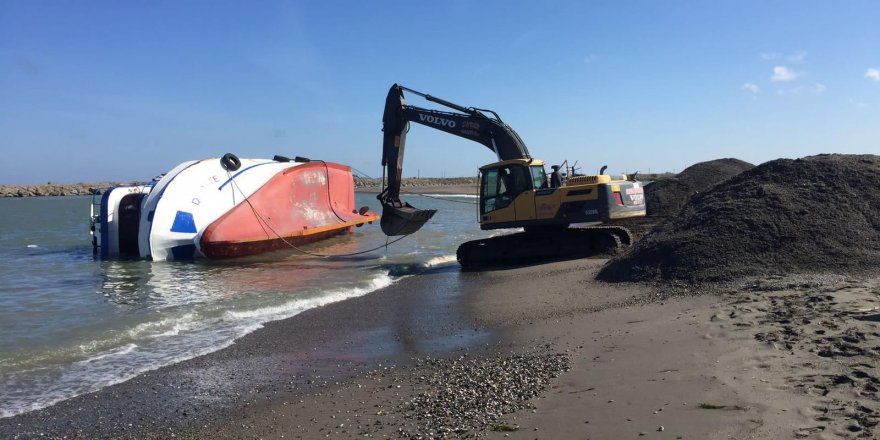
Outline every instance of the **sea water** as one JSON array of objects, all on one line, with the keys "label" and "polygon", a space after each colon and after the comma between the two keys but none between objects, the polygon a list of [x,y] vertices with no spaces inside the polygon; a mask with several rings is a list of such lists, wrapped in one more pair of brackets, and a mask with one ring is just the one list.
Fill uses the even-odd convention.
[{"label": "sea water", "polygon": [[[126,380],[136,374],[224,348],[270,321],[291,317],[305,310],[373,292],[402,278],[436,265],[457,265],[454,254],[459,243],[493,234],[478,230],[476,196],[404,196],[405,200],[422,209],[438,209],[437,215],[417,233],[385,246],[397,237],[384,237],[377,223],[356,228],[355,232],[310,245],[242,259],[223,261],[166,262],[102,260],[94,257],[88,229],[90,197],[0,198],[0,417],[9,417]],[[381,209],[373,194],[358,193],[357,206],[369,206],[375,211]]]}]

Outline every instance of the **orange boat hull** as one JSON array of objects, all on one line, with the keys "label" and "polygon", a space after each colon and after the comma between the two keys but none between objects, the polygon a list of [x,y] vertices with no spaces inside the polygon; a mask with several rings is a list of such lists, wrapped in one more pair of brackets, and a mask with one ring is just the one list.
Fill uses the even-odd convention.
[{"label": "orange boat hull", "polygon": [[237,258],[282,249],[287,249],[322,240],[351,231],[353,227],[378,220],[380,216],[371,212],[360,214],[354,204],[354,186],[350,167],[336,163],[310,162],[278,173],[270,179],[256,192],[205,228],[199,240],[199,250],[209,259]]}]

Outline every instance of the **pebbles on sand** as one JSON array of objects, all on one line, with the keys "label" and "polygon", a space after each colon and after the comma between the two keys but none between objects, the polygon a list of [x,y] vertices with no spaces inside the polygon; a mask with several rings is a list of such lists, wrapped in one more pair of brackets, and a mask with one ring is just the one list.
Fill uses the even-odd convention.
[{"label": "pebbles on sand", "polygon": [[500,422],[502,416],[528,406],[530,400],[546,389],[551,379],[568,370],[570,361],[567,355],[553,352],[547,347],[537,352],[519,355],[484,357],[474,357],[462,356],[450,359],[425,358],[418,363],[416,370],[425,370],[425,374],[417,377],[415,388],[422,390],[410,400],[403,403],[399,410],[404,413],[407,421],[401,431],[411,438],[477,437],[483,432],[496,426],[508,427]]}]

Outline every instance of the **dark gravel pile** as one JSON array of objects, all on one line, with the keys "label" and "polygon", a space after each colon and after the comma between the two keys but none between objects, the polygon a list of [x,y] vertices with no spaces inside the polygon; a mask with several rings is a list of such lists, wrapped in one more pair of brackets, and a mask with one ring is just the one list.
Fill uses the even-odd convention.
[{"label": "dark gravel pile", "polygon": [[628,251],[612,260],[600,272],[597,278],[607,281],[680,281],[692,283],[740,280],[745,277],[803,274],[880,274],[880,190],[876,187],[880,179],[880,155],[818,155],[795,160],[783,159],[771,161],[737,175],[694,197],[676,216],[661,224]]},{"label": "dark gravel pile", "polygon": [[422,359],[417,367],[429,372],[418,378],[415,385],[422,391],[409,401],[403,403],[400,409],[407,420],[400,432],[406,438],[459,438],[480,436],[487,430],[514,429],[500,423],[502,415],[527,407],[529,401],[545,389],[551,380],[569,369],[569,358],[565,355],[544,350],[539,353],[481,358],[460,357],[452,359]]},{"label": "dark gravel pile", "polygon": [[722,181],[754,167],[751,163],[732,158],[725,158],[693,164],[674,177],[654,182],[645,187],[647,216],[666,216],[676,214],[688,200],[692,196],[710,188]]}]

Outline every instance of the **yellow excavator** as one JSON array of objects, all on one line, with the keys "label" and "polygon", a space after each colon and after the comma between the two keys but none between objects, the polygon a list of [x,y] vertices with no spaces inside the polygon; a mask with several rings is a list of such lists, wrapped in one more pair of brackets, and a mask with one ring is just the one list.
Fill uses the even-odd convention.
[{"label": "yellow excavator", "polygon": [[[531,157],[526,146],[518,134],[493,111],[462,106],[394,83],[387,95],[383,118],[383,189],[377,197],[382,202],[383,210],[380,225],[387,236],[407,235],[416,232],[435,214],[436,210],[420,210],[399,199],[406,137],[410,121],[477,142],[492,150],[499,161],[480,167],[479,222],[481,229],[524,228],[522,232],[463,243],[458,249],[457,258],[463,269],[522,264],[555,259],[576,258],[615,250],[632,243],[632,236],[626,228],[613,225],[615,220],[646,215],[643,186],[633,178],[614,179],[600,171],[599,175],[569,177],[564,184],[555,178],[548,180],[543,161]],[[427,109],[405,104],[404,90],[456,111],[454,112]]]}]

